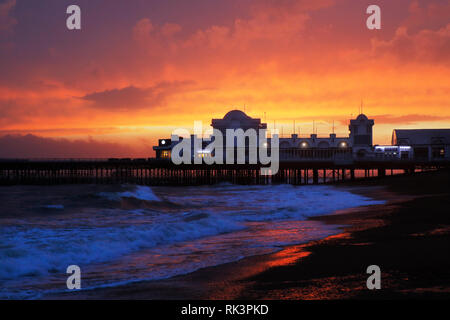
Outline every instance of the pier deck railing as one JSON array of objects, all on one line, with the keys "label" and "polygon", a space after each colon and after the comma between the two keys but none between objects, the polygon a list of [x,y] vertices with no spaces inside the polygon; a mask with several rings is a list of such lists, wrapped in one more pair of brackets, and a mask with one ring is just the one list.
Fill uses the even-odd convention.
[{"label": "pier deck railing", "polygon": [[0,185],[29,184],[59,184],[82,183],[114,184],[127,183],[153,185],[187,185],[210,184],[225,182],[244,184],[261,184],[280,183],[303,184],[334,183],[341,181],[366,178],[384,177],[388,175],[405,174],[429,170],[450,169],[450,161],[425,161],[401,160],[380,161],[379,159],[363,160],[350,160],[345,157],[335,157],[331,159],[281,159],[278,172],[272,176],[265,176],[260,174],[261,165],[246,164],[222,165],[175,165],[169,160],[151,159],[55,159],[0,159]]}]

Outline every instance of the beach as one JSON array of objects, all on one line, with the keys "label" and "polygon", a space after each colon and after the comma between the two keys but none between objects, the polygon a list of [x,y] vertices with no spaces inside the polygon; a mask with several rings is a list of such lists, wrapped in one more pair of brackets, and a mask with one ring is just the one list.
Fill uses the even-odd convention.
[{"label": "beach", "polygon": [[[373,205],[334,212],[330,215],[315,216],[309,219],[333,225],[341,225],[339,233],[320,240],[286,247],[278,252],[244,258],[238,261],[201,269],[188,274],[157,281],[144,281],[120,286],[45,296],[44,299],[271,299],[381,299],[450,298],[450,244],[449,240],[450,228],[450,189],[448,172],[425,172],[420,174],[391,177],[376,180],[355,182],[341,185],[337,188],[351,189],[355,192],[386,200],[385,204]],[[381,290],[368,290],[366,286],[366,267],[376,264],[381,268]]]}]

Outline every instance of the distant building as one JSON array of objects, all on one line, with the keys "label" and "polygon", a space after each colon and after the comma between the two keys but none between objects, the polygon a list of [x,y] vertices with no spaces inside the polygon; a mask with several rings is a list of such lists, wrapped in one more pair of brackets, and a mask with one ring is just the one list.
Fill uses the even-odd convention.
[{"label": "distant building", "polygon": [[312,134],[308,137],[300,137],[296,134],[292,134],[291,138],[280,138],[280,158],[300,158],[323,159],[341,157],[346,156],[352,158],[361,158],[365,157],[372,152],[373,148],[372,143],[373,139],[372,134],[372,128],[374,124],[374,120],[370,120],[364,114],[360,114],[355,120],[351,120],[349,127],[350,135],[347,137],[338,137],[333,132],[327,137],[319,137],[315,134]]},{"label": "distant building", "polygon": [[[223,119],[212,119],[211,126],[215,129],[219,130],[223,134],[224,138],[224,149],[226,145],[226,129],[241,129],[246,132],[249,129],[254,129],[258,135],[260,129],[267,129],[267,125],[264,123],[262,123],[260,119],[252,118],[247,115],[243,112],[239,110],[232,110],[225,115]],[[153,147],[156,153],[156,158],[161,159],[170,159],[171,155],[171,151],[173,147],[180,142],[176,141],[172,141],[172,139],[159,139],[158,146]],[[203,157],[207,155],[202,150],[197,150],[198,156]],[[192,149],[192,154],[194,154],[193,147]],[[204,147],[208,144],[205,142]],[[180,137],[180,141],[184,138]]]},{"label": "distant building", "polygon": [[[227,113],[222,119],[212,119],[211,126],[215,129],[220,131],[224,137],[223,142],[223,150],[226,150],[227,143],[227,139],[226,133],[227,129],[237,130],[238,129],[242,129],[244,132],[248,130],[254,130],[258,138],[259,136],[260,130],[267,130],[267,124],[261,122],[261,119],[256,118],[252,118],[246,114],[242,111],[238,110],[232,110]],[[245,157],[248,161],[249,155],[249,142],[246,138],[245,145],[245,149],[244,151]],[[235,141],[229,141],[233,145],[237,145],[237,138],[235,137],[232,139]],[[234,151],[234,158],[237,159],[238,150],[236,148]],[[224,151],[224,160],[227,154]]]},{"label": "distant building", "polygon": [[167,139],[159,139],[158,142],[158,146],[154,146],[153,148],[155,151],[157,160],[158,159],[171,159],[171,151],[174,145],[175,147],[175,145],[180,142],[174,142],[169,138]]},{"label": "distant building", "polygon": [[254,129],[258,133],[259,129],[267,129],[267,124],[261,122],[261,120],[256,118],[252,118],[247,115],[243,112],[239,110],[232,110],[225,115],[223,119],[212,119],[211,126],[215,129],[220,130],[225,137],[226,133],[226,129],[242,129],[245,131],[249,129]]},{"label": "distant building", "polygon": [[374,154],[376,159],[379,160],[412,160],[413,158],[413,154],[411,146],[399,146],[385,145],[387,146],[380,145],[376,145],[374,148]]},{"label": "distant building", "polygon": [[353,153],[359,158],[363,158],[367,155],[373,151],[372,144],[373,146],[373,132],[374,120],[368,119],[366,115],[360,113],[355,120],[350,120],[349,130],[350,132],[350,144],[352,147]]},{"label": "distant building", "polygon": [[[333,132],[327,137],[318,137],[317,134],[312,134],[307,137],[300,137],[296,134],[292,134],[289,138],[279,137],[280,159],[333,159],[337,157],[358,158],[364,158],[373,152],[372,140],[373,142],[372,129],[375,120],[370,120],[364,114],[360,114],[356,119],[350,121],[349,129],[351,134],[346,137],[338,137]],[[254,129],[258,134],[260,129],[267,129],[267,124],[262,122],[257,118],[252,118],[239,110],[232,110],[225,115],[223,119],[212,119],[211,126],[216,129],[222,132],[225,138],[227,129],[241,129],[245,131],[249,129]],[[173,142],[172,139],[159,139],[158,146],[152,147],[156,152],[156,158],[163,159],[169,159],[171,156],[171,151],[173,147],[177,142]],[[268,138],[268,145],[272,144]],[[196,152],[202,152],[201,150]]]},{"label": "distant building", "polygon": [[292,134],[290,138],[280,138],[280,159],[300,158],[305,159],[324,159],[333,158],[337,155],[350,157],[352,152],[350,137],[338,137],[333,132],[327,137],[318,137],[317,134],[312,134],[308,137],[300,137],[296,134]]},{"label": "distant building", "polygon": [[392,136],[392,145],[399,146],[410,146],[413,151],[413,156],[414,160],[430,161],[443,160],[450,160],[450,129],[394,129]]}]

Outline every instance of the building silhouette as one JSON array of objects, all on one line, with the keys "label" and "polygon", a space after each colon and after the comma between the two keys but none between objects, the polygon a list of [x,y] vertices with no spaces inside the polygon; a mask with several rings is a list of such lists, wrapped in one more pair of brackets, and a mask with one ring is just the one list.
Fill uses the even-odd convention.
[{"label": "building silhouette", "polygon": [[394,129],[392,136],[392,145],[399,146],[408,146],[411,148],[414,155],[415,160],[430,161],[442,159],[450,159],[450,129]]},{"label": "building silhouette", "polygon": [[[373,150],[372,141],[373,141],[372,132],[374,121],[369,119],[363,113],[355,119],[350,121],[349,129],[351,134],[346,137],[338,137],[333,132],[327,137],[318,137],[317,134],[311,134],[307,137],[300,137],[296,134],[293,134],[289,137],[279,137],[280,159],[298,158],[311,159],[325,159],[337,157],[354,157],[352,156],[364,157]],[[261,119],[251,117],[240,110],[231,110],[221,119],[212,119],[211,125],[214,129],[219,130],[226,138],[226,130],[230,129],[234,130],[241,129],[244,131],[253,130],[259,135],[261,130],[267,130],[267,124],[262,122]],[[169,159],[171,156],[171,149],[183,138],[179,137],[179,139],[159,139],[158,145],[153,147],[156,153],[156,158],[161,159]],[[196,152],[204,156],[203,150],[193,150],[194,157]],[[268,136],[268,146],[271,146],[271,138]],[[226,144],[226,139],[224,139],[224,149]],[[248,141],[246,141],[246,147],[248,147]]]},{"label": "building silhouette", "polygon": [[[288,137],[279,137],[279,150],[280,160],[350,160],[354,161],[387,160],[404,160],[431,161],[450,160],[450,129],[415,129],[411,130],[393,129],[392,145],[386,146],[373,145],[373,129],[375,122],[364,114],[359,114],[356,118],[349,121],[349,135],[338,137],[334,132],[325,137],[320,137],[314,133],[306,137],[293,134]],[[262,122],[260,118],[253,118],[240,110],[231,110],[221,119],[212,119],[211,126],[222,133],[226,138],[226,129],[236,130],[241,128],[243,131],[254,130],[259,134],[267,129],[267,124]],[[153,147],[157,159],[171,159],[171,149],[179,142],[169,138],[167,139],[159,139],[158,145]],[[196,150],[192,149],[193,156],[205,156],[204,150]],[[267,145],[271,147],[271,137],[267,137]],[[203,143],[204,148],[211,141]],[[224,149],[226,144],[226,139],[224,138]],[[248,140],[244,145],[248,148]],[[248,157],[248,151],[245,156]]]}]

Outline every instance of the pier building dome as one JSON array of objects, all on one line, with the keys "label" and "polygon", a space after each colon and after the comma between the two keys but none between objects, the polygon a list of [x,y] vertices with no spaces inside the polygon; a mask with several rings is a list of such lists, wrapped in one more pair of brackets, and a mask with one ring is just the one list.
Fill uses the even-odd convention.
[{"label": "pier building dome", "polygon": [[224,117],[223,120],[231,121],[234,120],[241,120],[250,119],[250,117],[246,115],[243,111],[239,110],[231,110],[233,111],[229,111]]}]

